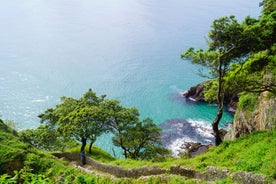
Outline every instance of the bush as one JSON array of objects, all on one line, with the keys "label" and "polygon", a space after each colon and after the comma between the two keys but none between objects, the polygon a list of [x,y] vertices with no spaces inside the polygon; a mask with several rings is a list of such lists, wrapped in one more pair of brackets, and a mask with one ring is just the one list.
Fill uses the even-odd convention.
[{"label": "bush", "polygon": [[238,105],[238,109],[248,112],[252,112],[256,109],[258,102],[258,98],[255,94],[249,93],[245,93],[240,96]]}]

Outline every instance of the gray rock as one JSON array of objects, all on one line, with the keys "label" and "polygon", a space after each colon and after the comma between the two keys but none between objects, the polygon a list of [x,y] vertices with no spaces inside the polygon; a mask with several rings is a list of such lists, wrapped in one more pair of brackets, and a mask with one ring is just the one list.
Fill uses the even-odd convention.
[{"label": "gray rock", "polygon": [[247,184],[265,184],[266,182],[266,176],[261,174],[257,174],[241,171],[237,172],[232,174],[232,180],[238,182],[238,183]]}]

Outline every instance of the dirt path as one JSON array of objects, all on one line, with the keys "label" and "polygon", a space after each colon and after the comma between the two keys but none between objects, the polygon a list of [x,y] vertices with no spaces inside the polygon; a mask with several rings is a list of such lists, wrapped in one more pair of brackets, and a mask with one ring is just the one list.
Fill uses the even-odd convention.
[{"label": "dirt path", "polygon": [[93,168],[92,166],[87,164],[85,165],[81,165],[79,162],[75,161],[71,161],[70,164],[71,165],[76,168],[86,173],[95,175],[104,177],[108,177],[112,179],[118,179],[117,177],[108,173],[102,172]]}]

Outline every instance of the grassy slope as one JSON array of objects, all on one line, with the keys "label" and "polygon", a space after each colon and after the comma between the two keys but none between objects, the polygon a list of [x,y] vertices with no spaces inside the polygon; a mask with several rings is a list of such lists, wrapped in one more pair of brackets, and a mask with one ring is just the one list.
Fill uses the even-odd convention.
[{"label": "grassy slope", "polygon": [[[51,155],[50,153],[35,149],[32,147],[20,141],[16,134],[16,132],[7,127],[0,119],[0,184],[5,183],[48,183],[83,184],[88,183],[99,184],[103,183],[108,184],[129,184],[152,183],[161,183],[161,177],[144,179],[130,179],[124,178],[115,180],[107,177],[102,177],[84,173],[65,162],[58,159]],[[107,162],[114,160],[109,154],[98,148],[94,147],[93,150],[93,158]],[[168,177],[167,183],[196,183],[194,180],[188,179],[184,179],[178,176],[171,177]],[[11,169],[16,168],[17,171],[11,171]],[[76,152],[80,148],[76,148],[76,150],[71,150]]]},{"label": "grassy slope", "polygon": [[270,177],[276,178],[276,130],[268,132],[256,132],[252,135],[248,135],[233,141],[226,141],[221,145],[212,149],[207,153],[199,156],[195,158],[181,161],[180,163],[186,165],[191,165],[195,168],[202,169],[206,167],[204,166],[210,165],[214,166],[225,167],[233,171],[237,171],[240,170],[264,174]]},{"label": "grassy slope", "polygon": [[[241,170],[264,174],[272,178],[276,178],[276,130],[268,132],[257,132],[251,135],[248,135],[233,141],[226,141],[218,147],[214,147],[208,152],[191,159],[179,158],[167,158],[167,160],[162,162],[138,161],[119,159],[115,159],[113,158],[105,152],[97,148],[93,148],[93,158],[101,161],[115,165],[120,165],[127,168],[131,168],[148,165],[156,165],[168,168],[172,165],[176,165],[177,164],[191,167],[196,169],[203,170],[208,166],[216,166],[226,168],[232,171],[236,171]],[[42,179],[54,183],[61,180],[65,183],[67,182],[78,183],[82,180],[90,181],[94,181],[97,183],[113,183],[115,182],[107,178],[101,178],[94,176],[84,174],[68,165],[68,163],[58,160],[48,153],[37,150],[21,142],[13,131],[9,129],[0,122],[0,166],[3,175],[4,168],[2,166],[10,162],[19,157],[23,158],[24,168],[21,172],[21,177],[23,176],[31,178],[35,180]],[[139,183],[139,180],[122,179],[117,183]],[[169,183],[174,183],[182,179],[175,177]],[[189,180],[184,183],[192,183],[194,182]],[[159,183],[158,178],[155,183]],[[70,151],[78,151],[78,149]],[[1,175],[0,177],[0,184],[1,182]]]},{"label": "grassy slope", "polygon": [[110,162],[115,165],[120,165],[126,168],[143,166],[146,165],[157,165],[168,168],[172,165],[176,165],[177,164],[187,166],[200,170],[204,170],[208,166],[216,166],[228,169],[232,171],[237,171],[241,170],[251,172],[264,174],[272,178],[276,178],[276,130],[268,132],[257,132],[240,138],[233,141],[226,141],[218,147],[213,147],[211,150],[204,154],[196,156],[195,158],[186,159],[182,158],[176,159],[172,158],[168,158],[166,162],[152,163],[153,162],[126,160],[117,160]]}]

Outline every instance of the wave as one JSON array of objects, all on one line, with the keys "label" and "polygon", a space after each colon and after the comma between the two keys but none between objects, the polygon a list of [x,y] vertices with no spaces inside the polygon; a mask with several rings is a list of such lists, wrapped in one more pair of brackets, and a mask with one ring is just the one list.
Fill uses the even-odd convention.
[{"label": "wave", "polygon": [[170,149],[173,153],[174,157],[180,155],[178,154],[185,151],[184,147],[183,145],[188,142],[198,142],[202,144],[214,144],[215,140],[213,135],[212,134],[212,128],[209,122],[207,122],[203,120],[197,120],[189,119],[185,120],[181,119],[170,119],[161,124],[160,125],[163,131],[161,135],[161,137],[162,141],[166,148]]},{"label": "wave", "polygon": [[197,100],[191,97],[187,98],[192,101],[196,102]]}]

